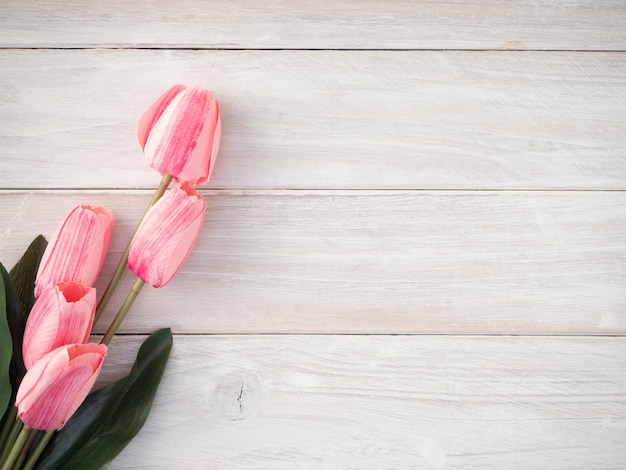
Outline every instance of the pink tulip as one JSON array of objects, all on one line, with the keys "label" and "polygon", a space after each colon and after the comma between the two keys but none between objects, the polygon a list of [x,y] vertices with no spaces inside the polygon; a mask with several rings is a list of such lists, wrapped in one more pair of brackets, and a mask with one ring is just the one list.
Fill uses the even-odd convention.
[{"label": "pink tulip", "polygon": [[87,286],[93,285],[99,273],[104,261],[113,227],[113,217],[111,212],[107,209],[100,207],[93,208],[84,204],[73,209],[58,228],[48,244],[41,261],[35,283],[35,297],[39,297],[44,289],[54,284],[65,282],[75,282]]},{"label": "pink tulip", "polygon": [[175,85],[168,90],[143,114],[138,123],[137,134],[140,145],[150,166],[163,174],[168,173],[174,176],[177,180],[187,182],[193,185],[206,182],[212,172],[218,152],[221,132],[221,122],[218,102],[213,93],[200,87],[188,88],[183,85]]},{"label": "pink tulip", "polygon": [[62,428],[68,420],[85,399],[98,377],[107,349],[106,345],[90,343],[66,345],[53,350],[42,358],[26,373],[17,392],[16,403],[18,410],[18,417],[27,425],[35,429],[50,431]]},{"label": "pink tulip", "polygon": [[154,287],[164,287],[178,271],[188,257],[200,231],[206,206],[203,200],[190,185],[184,183],[178,185],[172,189],[150,209],[131,243],[128,262],[129,268],[140,278]]},{"label": "pink tulip", "polygon": [[85,343],[88,339],[94,318],[96,303],[96,290],[72,282],[53,285],[44,289],[32,308],[27,321],[22,344],[24,364],[28,371],[35,363],[49,352],[63,345],[75,343]]}]

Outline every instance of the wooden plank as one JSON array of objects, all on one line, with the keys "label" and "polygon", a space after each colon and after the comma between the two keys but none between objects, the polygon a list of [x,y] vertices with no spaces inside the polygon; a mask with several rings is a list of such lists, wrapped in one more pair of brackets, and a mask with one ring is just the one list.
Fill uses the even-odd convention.
[{"label": "wooden plank", "polygon": [[315,51],[45,51],[0,50],[0,188],[122,188],[153,187],[159,179],[143,162],[135,136],[135,124],[145,108],[171,84],[200,82],[215,89],[222,102],[224,129],[223,144],[211,188],[327,188],[486,189],[626,189],[626,53],[534,53]]},{"label": "wooden plank", "polygon": [[276,0],[262,3],[252,0],[198,2],[194,0],[182,0],[175,3],[159,0],[142,0],[129,3],[123,0],[101,2],[49,0],[34,2],[3,1],[0,22],[0,47],[178,47],[208,48],[393,49],[474,49],[623,50],[626,44],[626,8],[623,2],[612,0],[589,0],[544,2],[511,0],[495,2],[483,0],[445,2],[394,0],[350,0],[341,2]]},{"label": "wooden plank", "polygon": [[[599,333],[626,334],[626,292],[623,281],[623,267],[626,262],[626,192],[451,192],[363,191],[205,191],[208,210],[201,238],[181,274],[163,290],[145,289],[123,328],[126,332],[147,332],[158,326],[172,326],[176,332],[269,333],[496,333],[500,334]],[[0,194],[0,259],[10,268],[35,235],[42,232],[49,237],[63,216],[78,203],[109,206],[118,219],[103,277],[107,280],[150,195],[146,193],[7,192]],[[110,319],[133,280],[128,276],[105,316]]]},{"label": "wooden plank", "polygon": [[[173,353],[150,416],[143,430],[118,458],[110,469],[227,468],[357,468],[546,469],[590,468],[622,470],[626,456],[626,338],[538,337],[322,336],[251,336],[217,337],[175,336]],[[107,372],[115,364],[126,364],[139,346],[135,338],[122,338],[114,343],[104,369],[105,380],[122,374],[129,366]]]}]

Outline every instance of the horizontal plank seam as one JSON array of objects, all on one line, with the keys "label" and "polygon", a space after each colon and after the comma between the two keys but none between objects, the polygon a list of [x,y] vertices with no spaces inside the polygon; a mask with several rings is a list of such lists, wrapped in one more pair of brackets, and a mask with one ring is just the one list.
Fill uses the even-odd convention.
[{"label": "horizontal plank seam", "polygon": [[506,53],[515,52],[545,52],[550,53],[559,52],[582,53],[625,53],[626,49],[562,49],[540,48],[420,48],[306,48],[298,47],[274,48],[234,47],[230,48],[220,47],[176,46],[165,45],[161,46],[137,46],[133,45],[125,46],[98,45],[90,46],[37,46],[5,45],[0,46],[0,50],[95,50],[167,50],[194,51],[253,51],[257,52],[270,51],[296,51],[363,52],[484,52],[489,53],[502,52]]},{"label": "horizontal plank seam", "polygon": [[[301,333],[269,332],[241,333],[227,332],[208,333],[172,332],[173,336],[188,337],[248,337],[257,336],[261,337],[282,336],[302,337],[323,336],[344,336],[349,337],[364,336],[380,337],[387,336],[434,337],[460,337],[483,338],[494,338],[511,337],[522,338],[526,337],[531,338],[626,338],[626,334],[613,333],[609,334],[604,333],[600,334],[560,334],[556,333],[538,334],[492,333]],[[142,336],[148,336],[152,333],[130,332],[122,332],[115,335],[119,337]],[[103,333],[94,333],[93,337],[101,337]]]},{"label": "horizontal plank seam", "polygon": [[[474,193],[478,192],[485,193],[564,193],[604,193],[608,192],[621,193],[626,192],[626,189],[578,189],[574,188],[562,189],[536,189],[532,188],[512,189],[485,188],[473,189],[451,188],[324,188],[205,188],[196,188],[196,190],[204,194],[217,193],[241,193],[247,195],[254,193],[269,195],[273,194],[298,193],[304,193],[308,192],[315,193],[360,192],[371,192],[379,194],[385,193],[410,192],[457,193]],[[126,192],[140,194],[153,192],[157,187],[153,188],[48,188],[0,188],[0,194],[20,193],[24,192],[33,193],[74,193],[78,192],[89,193],[122,193]]]}]

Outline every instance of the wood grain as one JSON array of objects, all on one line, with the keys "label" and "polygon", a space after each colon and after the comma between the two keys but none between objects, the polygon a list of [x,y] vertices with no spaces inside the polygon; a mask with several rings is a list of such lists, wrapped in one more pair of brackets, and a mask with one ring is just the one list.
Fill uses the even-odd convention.
[{"label": "wood grain", "polygon": [[[626,459],[626,236],[626,3],[618,0],[416,1],[189,0],[29,1],[0,0],[0,260],[10,268],[36,234],[50,235],[69,209],[80,203],[109,206],[117,218],[110,252],[97,287],[101,291],[160,177],[143,162],[133,130],[140,115],[172,83],[202,84],[216,91],[222,106],[224,129],[221,152],[211,184],[201,191],[209,206],[201,237],[188,263],[166,289],[144,289],[111,349],[100,385],[125,375],[145,334],[166,326],[176,332],[172,358],[145,428],[113,464],[111,469],[460,469],[623,470]],[[133,280],[126,276],[96,332],[104,331]]]},{"label": "wood grain", "polygon": [[[247,192],[204,191],[209,208],[200,240],[180,275],[163,290],[145,289],[122,330],[129,332],[148,332],[156,323],[184,333],[446,333],[547,334],[551,333],[626,334],[626,293],[622,269],[626,262],[626,192],[561,192],[263,191]],[[102,279],[107,279],[148,199],[149,193],[71,193],[7,192],[0,194],[1,260],[11,267],[33,237],[41,232],[48,236],[72,206],[82,203],[108,206],[117,217],[116,229]],[[129,276],[110,307],[118,308],[133,279]]]},{"label": "wood grain", "polygon": [[210,1],[182,0],[174,3],[161,0],[138,0],[131,3],[121,0],[102,2],[52,0],[33,2],[3,0],[0,21],[0,47],[87,47],[229,48],[364,49],[486,49],[525,50],[531,49],[566,50],[623,50],[626,43],[626,6],[618,0],[536,1],[502,1],[476,0],[468,1],[397,0],[385,1],[367,0],[329,1],[275,0],[267,2],[214,0]]},{"label": "wood grain", "polygon": [[0,51],[0,188],[121,188],[154,187],[159,178],[146,167],[133,131],[140,115],[172,82],[201,83],[216,90],[222,104],[224,133],[219,160],[211,184],[211,188],[417,189],[626,189],[626,53],[533,53],[317,51]]},{"label": "wood grain", "polygon": [[[172,356],[146,426],[114,463],[110,469],[230,468],[245,469],[337,468],[341,469],[374,468],[529,469],[622,469],[626,454],[623,444],[626,439],[626,338],[367,336],[238,336],[214,337],[176,336]],[[129,357],[134,357],[139,338],[117,338],[108,359],[115,372],[104,366],[105,382],[126,372]]]}]

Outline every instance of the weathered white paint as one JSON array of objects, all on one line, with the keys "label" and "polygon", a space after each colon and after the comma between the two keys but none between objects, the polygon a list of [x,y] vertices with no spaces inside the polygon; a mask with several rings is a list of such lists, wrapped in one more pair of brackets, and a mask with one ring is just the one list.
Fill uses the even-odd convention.
[{"label": "weathered white paint", "polygon": [[[107,205],[116,213],[117,224],[103,276],[108,277],[158,178],[142,161],[133,131],[139,115],[162,91],[177,81],[214,88],[223,104],[224,140],[213,180],[204,194],[209,204],[206,225],[194,253],[180,275],[162,291],[145,288],[121,331],[144,334],[168,325],[176,332],[172,359],[146,427],[111,467],[117,469],[283,469],[336,468],[623,469],[626,458],[626,344],[626,314],[624,281],[626,208],[626,6],[621,1],[346,1],[340,2],[147,0],[98,2],[46,0],[35,2],[0,1],[0,259],[10,267],[38,232],[49,236],[69,209],[79,203]],[[127,372],[141,338],[130,335],[116,338],[101,379],[106,382]],[[99,331],[123,300],[121,291],[113,300]]]},{"label": "weathered white paint", "polygon": [[[176,332],[203,333],[221,332],[382,333],[502,333],[506,334],[605,333],[626,333],[626,293],[622,271],[626,261],[626,192],[476,192],[352,191],[204,191],[208,206],[203,230],[194,252],[177,278],[163,290],[144,289],[136,311],[125,321],[125,332],[148,332],[156,319],[159,326],[171,326]],[[1,258],[11,265],[39,231],[48,236],[72,206],[82,203],[108,206],[118,218],[110,253],[102,277],[107,280],[151,193],[144,192],[97,193],[93,192],[0,193]],[[110,318],[120,305],[133,279],[129,275],[105,318]]]},{"label": "weathered white paint", "polygon": [[176,1],[151,0],[91,2],[86,0],[51,0],[32,2],[4,0],[0,20],[0,47],[169,47],[338,49],[476,49],[623,50],[626,43],[626,6],[619,0],[490,1],[486,0],[439,1],[425,0],[376,0],[310,1],[276,0],[260,2],[253,0]]},{"label": "weathered white paint", "polygon": [[[449,468],[454,469],[547,469],[595,468],[622,470],[626,437],[626,338],[538,337],[375,336],[268,336],[175,336],[172,356],[151,415],[142,431],[113,464],[110,469],[172,469],[176,468],[279,469]],[[138,338],[120,338],[112,344],[109,363],[126,365],[138,347]],[[105,381],[122,374],[118,369],[112,375],[104,364]]]},{"label": "weathered white paint", "polygon": [[224,137],[211,188],[300,188],[517,189],[626,189],[626,53],[554,53],[306,51],[4,51],[0,51],[0,129],[0,188],[120,188],[153,187],[156,175],[146,168],[135,134],[136,122],[143,111],[172,83],[200,83],[215,89],[222,105]]}]

